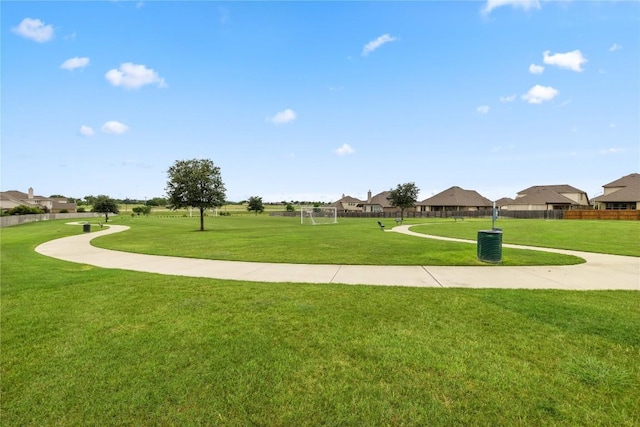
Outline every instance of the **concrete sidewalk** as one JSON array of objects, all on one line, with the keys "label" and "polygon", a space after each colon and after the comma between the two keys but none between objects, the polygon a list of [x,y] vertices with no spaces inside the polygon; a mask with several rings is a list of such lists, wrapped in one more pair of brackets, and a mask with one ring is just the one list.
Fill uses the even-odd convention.
[{"label": "concrete sidewalk", "polygon": [[[57,239],[39,245],[35,250],[40,254],[58,259],[101,267],[172,275],[246,281],[270,282],[330,283],[422,287],[505,288],[582,290],[640,290],[640,258],[510,245],[502,246],[554,252],[579,256],[587,260],[586,264],[565,266],[507,267],[489,265],[474,267],[319,265],[263,263],[209,260],[138,254],[97,248],[89,244],[92,239],[109,234],[125,231],[130,227],[110,224],[105,230]],[[400,226],[386,232],[398,232],[418,237],[458,241],[462,243],[476,244],[472,241],[431,236],[411,232],[408,226]]]}]

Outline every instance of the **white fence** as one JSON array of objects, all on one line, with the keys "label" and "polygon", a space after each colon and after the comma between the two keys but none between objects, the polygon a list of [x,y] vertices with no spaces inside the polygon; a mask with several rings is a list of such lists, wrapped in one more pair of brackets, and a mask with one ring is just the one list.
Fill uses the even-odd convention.
[{"label": "white fence", "polygon": [[58,213],[54,214],[50,213],[44,214],[14,215],[0,217],[0,228],[18,225],[31,222],[61,219],[67,219],[90,218],[104,216],[101,213],[87,212],[85,213]]}]

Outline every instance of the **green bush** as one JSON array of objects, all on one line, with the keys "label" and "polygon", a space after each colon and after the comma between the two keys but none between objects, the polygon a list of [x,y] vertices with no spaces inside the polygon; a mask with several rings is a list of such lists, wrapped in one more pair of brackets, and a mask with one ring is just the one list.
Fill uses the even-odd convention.
[{"label": "green bush", "polygon": [[31,207],[24,205],[20,205],[13,208],[9,209],[8,213],[10,214],[8,215],[17,215],[38,214],[42,214],[43,210],[38,207]]},{"label": "green bush", "polygon": [[84,207],[79,207],[78,209],[77,207],[77,211],[78,213],[82,213],[86,212],[86,209]]}]

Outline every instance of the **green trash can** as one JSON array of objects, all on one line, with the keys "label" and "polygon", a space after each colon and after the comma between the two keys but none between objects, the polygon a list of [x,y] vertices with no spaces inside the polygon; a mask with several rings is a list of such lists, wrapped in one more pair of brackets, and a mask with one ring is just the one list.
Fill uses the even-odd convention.
[{"label": "green trash can", "polygon": [[482,230],[478,231],[477,240],[477,256],[480,261],[494,263],[502,262],[502,230]]},{"label": "green trash can", "polygon": [[84,223],[83,226],[83,232],[87,233],[91,231],[91,224],[89,223]]}]

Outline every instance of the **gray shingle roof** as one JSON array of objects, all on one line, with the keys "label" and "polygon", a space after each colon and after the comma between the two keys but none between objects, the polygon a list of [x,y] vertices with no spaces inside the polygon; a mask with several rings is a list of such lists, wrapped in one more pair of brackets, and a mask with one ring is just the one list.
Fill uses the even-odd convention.
[{"label": "gray shingle roof", "polygon": [[635,188],[640,190],[640,174],[636,173],[632,173],[621,178],[617,180],[603,186],[603,187],[607,188],[612,187],[628,187]]},{"label": "gray shingle roof", "polygon": [[343,197],[337,200],[333,203],[363,203],[363,201],[358,199],[351,196],[343,196]]},{"label": "gray shingle roof", "polygon": [[597,202],[636,202],[640,201],[640,174],[636,173],[633,173],[603,186],[605,188],[619,188],[619,189],[609,194],[596,197],[593,200]]},{"label": "gray shingle roof", "polygon": [[513,203],[514,199],[508,198],[509,197],[504,197],[499,199],[495,202],[497,207],[503,207],[501,206],[507,205]]},{"label": "gray shingle roof", "polygon": [[482,196],[474,190],[465,190],[456,186],[454,186],[420,202],[419,205],[428,206],[449,206],[472,207],[490,207],[494,204],[490,200]]},{"label": "gray shingle roof", "polygon": [[532,187],[525,192],[524,191],[517,194],[526,194],[517,198],[512,202],[508,204],[512,205],[530,205],[553,204],[565,204],[574,205],[576,202],[560,194],[556,191],[548,187],[539,186],[541,187]]},{"label": "gray shingle roof", "polygon": [[368,201],[363,201],[359,204],[361,205],[379,205],[383,207],[392,207],[392,206],[389,200],[390,195],[391,191],[384,191],[372,197],[370,202]]},{"label": "gray shingle roof", "polygon": [[546,189],[554,191],[558,193],[583,193],[584,191],[576,188],[569,185],[564,184],[562,185],[549,185],[533,186],[519,192],[517,194],[527,194],[535,191],[539,189]]}]

